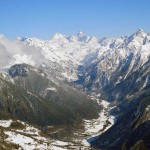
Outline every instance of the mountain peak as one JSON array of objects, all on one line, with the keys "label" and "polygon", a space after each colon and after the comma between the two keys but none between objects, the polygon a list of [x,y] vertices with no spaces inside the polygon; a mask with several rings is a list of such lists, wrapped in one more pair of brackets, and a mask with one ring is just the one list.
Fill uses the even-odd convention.
[{"label": "mountain peak", "polygon": [[25,41],[29,38],[25,37],[21,37],[23,38],[17,37],[18,40],[23,41]]},{"label": "mountain peak", "polygon": [[140,29],[139,27],[138,32],[144,32],[144,31],[141,27]]},{"label": "mountain peak", "polygon": [[79,41],[84,42],[88,42],[90,38],[90,37],[85,34],[81,31],[80,30],[77,34],[77,37]]},{"label": "mountain peak", "polygon": [[78,37],[81,37],[86,35],[81,31],[80,30],[77,34]]},{"label": "mountain peak", "polygon": [[135,35],[140,36],[145,36],[146,34],[146,33],[143,29],[139,28],[135,34]]},{"label": "mountain peak", "polygon": [[135,40],[141,43],[142,43],[144,38],[147,37],[148,33],[147,33],[142,29],[140,28],[137,30],[138,31],[133,34],[132,34],[128,39],[129,44],[130,42]]},{"label": "mountain peak", "polygon": [[67,40],[65,35],[59,33],[55,33],[53,37],[52,35],[52,38],[50,40],[57,42],[61,42],[66,43],[69,41]]},{"label": "mountain peak", "polygon": [[64,38],[64,35],[63,35],[59,33],[55,33],[52,37],[52,39],[59,39]]}]

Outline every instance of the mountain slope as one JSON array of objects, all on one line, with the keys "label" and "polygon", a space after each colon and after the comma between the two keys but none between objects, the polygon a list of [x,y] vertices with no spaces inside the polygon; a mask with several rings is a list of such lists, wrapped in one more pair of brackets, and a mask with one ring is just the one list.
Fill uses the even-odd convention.
[{"label": "mountain slope", "polygon": [[83,60],[83,64],[78,67],[78,71],[79,71],[77,83],[82,84],[80,85],[88,90],[96,92],[101,92],[101,89],[113,83],[114,85],[119,83],[124,80],[133,73],[138,70],[149,60],[150,54],[150,37],[149,33],[147,33],[140,29],[135,33],[132,35],[128,37],[115,38],[109,39],[103,39],[101,42],[101,47],[95,52],[93,52],[92,56],[91,54]]},{"label": "mountain slope", "polygon": [[[138,95],[134,96],[133,100],[126,102],[126,104],[120,104],[123,106],[118,107],[122,113],[119,113],[119,116],[118,116],[114,125],[104,133],[97,137],[93,138],[91,142],[92,146],[104,149],[139,149],[143,147],[145,148],[143,149],[149,149],[150,147],[150,139],[149,141],[150,133],[150,108],[149,110],[150,102],[150,90],[145,89],[140,95]],[[112,135],[111,137],[109,136]]]},{"label": "mountain slope", "polygon": [[57,80],[53,77],[48,76],[43,72],[31,66],[24,64],[18,64],[20,65],[15,65],[10,68],[9,73],[12,77],[6,76],[1,75],[0,82],[1,91],[0,89],[1,105],[1,118],[5,117],[9,115],[16,117],[24,121],[27,121],[34,124],[45,126],[55,124],[72,124],[76,122],[81,122],[83,118],[92,118],[98,116],[99,108],[96,103],[97,102],[92,101],[89,97],[82,93],[68,86],[62,82]]}]

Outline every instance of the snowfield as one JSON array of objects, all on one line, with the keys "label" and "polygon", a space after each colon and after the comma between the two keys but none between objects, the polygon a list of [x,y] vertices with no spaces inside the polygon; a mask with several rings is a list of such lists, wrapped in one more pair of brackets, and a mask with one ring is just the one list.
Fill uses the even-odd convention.
[{"label": "snowfield", "polygon": [[[85,131],[84,135],[85,133],[94,137],[94,136],[99,135],[105,131],[109,128],[114,124],[114,116],[109,116],[108,112],[110,111],[108,110],[112,108],[109,108],[109,103],[106,101],[102,100],[99,105],[102,105],[103,106],[103,110],[100,112],[99,117],[98,119],[88,120],[84,120]],[[107,125],[107,121],[109,122]],[[107,127],[104,127],[105,126]]]},{"label": "snowfield", "polygon": [[12,120],[0,120],[0,126],[3,127],[7,127],[5,128],[9,127],[12,122]]}]

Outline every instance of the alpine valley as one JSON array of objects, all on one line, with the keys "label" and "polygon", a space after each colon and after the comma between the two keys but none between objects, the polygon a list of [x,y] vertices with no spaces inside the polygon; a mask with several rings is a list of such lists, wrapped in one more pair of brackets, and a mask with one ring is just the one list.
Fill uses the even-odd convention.
[{"label": "alpine valley", "polygon": [[150,34],[140,29],[130,36],[126,36],[110,38],[103,38],[91,37],[81,32],[76,35],[72,35],[68,36],[57,33],[49,40],[43,40],[35,38],[18,38],[15,40],[9,40],[4,35],[0,35],[0,149],[3,150],[54,150],[77,149],[92,150],[96,149],[115,150],[150,150]]}]

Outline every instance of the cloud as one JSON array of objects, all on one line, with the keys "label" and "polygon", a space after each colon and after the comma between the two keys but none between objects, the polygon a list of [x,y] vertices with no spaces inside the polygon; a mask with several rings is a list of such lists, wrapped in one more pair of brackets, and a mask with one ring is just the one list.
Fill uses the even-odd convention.
[{"label": "cloud", "polygon": [[9,62],[9,53],[8,53],[6,48],[5,47],[5,46],[0,43],[0,67],[2,67],[6,66]]},{"label": "cloud", "polygon": [[39,65],[44,61],[44,57],[41,52],[41,49],[33,46],[28,46],[22,43],[21,41],[17,40],[11,41],[5,38],[0,38],[0,67],[4,67],[15,64],[16,63],[28,63],[32,65],[34,64]]}]

